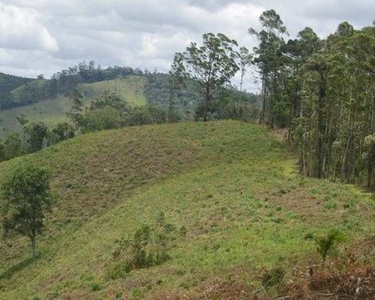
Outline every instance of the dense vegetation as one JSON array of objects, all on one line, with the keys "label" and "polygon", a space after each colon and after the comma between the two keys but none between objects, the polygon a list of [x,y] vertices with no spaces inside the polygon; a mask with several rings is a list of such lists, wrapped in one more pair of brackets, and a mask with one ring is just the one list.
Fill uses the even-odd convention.
[{"label": "dense vegetation", "polygon": [[262,83],[262,107],[260,119],[273,128],[287,128],[292,142],[299,155],[300,170],[303,174],[320,178],[337,178],[350,183],[366,183],[369,188],[373,185],[372,175],[375,163],[375,147],[373,135],[375,130],[374,116],[375,112],[375,27],[367,27],[357,31],[347,22],[340,23],[336,32],[321,40],[310,27],[299,32],[297,39],[291,39],[286,42],[284,38],[287,31],[280,17],[274,10],[263,12],[260,18],[262,29],[259,33],[250,28],[249,33],[258,37],[259,46],[254,49],[255,56],[254,63],[258,68]]},{"label": "dense vegetation", "polygon": [[33,79],[26,78],[15,76],[0,73],[0,109],[4,109],[12,106],[13,100],[12,94],[11,92],[17,88],[21,86],[29,83],[33,81]]}]

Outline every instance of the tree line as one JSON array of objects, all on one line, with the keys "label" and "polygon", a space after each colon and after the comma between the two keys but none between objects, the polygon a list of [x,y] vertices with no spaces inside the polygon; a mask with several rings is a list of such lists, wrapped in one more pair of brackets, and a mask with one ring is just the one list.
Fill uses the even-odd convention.
[{"label": "tree line", "polygon": [[298,153],[300,171],[307,176],[322,178],[338,179],[350,183],[366,184],[370,189],[373,185],[372,175],[375,164],[375,84],[375,26],[369,26],[358,30],[346,21],[339,24],[336,31],[324,39],[320,39],[314,31],[308,27],[300,31],[296,39],[285,40],[287,30],[280,17],[273,9],[263,13],[260,17],[262,28],[261,32],[250,28],[249,33],[257,38],[259,44],[254,50],[253,64],[258,68],[262,85],[261,93],[262,107],[259,120],[273,128],[287,128],[288,138]]},{"label": "tree line", "polygon": [[94,61],[90,61],[89,63],[83,62],[67,69],[65,69],[52,75],[50,79],[45,79],[41,73],[36,80],[25,79],[18,77],[14,77],[13,81],[17,83],[21,81],[25,83],[11,93],[12,90],[7,89],[6,94],[1,92],[2,87],[0,83],[0,109],[7,109],[35,103],[48,98],[53,98],[60,94],[67,96],[69,96],[74,88],[81,83],[91,83],[99,81],[110,80],[125,77],[131,75],[143,75],[145,72],[139,69],[140,68],[122,67],[117,66],[113,67],[103,68],[99,65],[96,66]]},{"label": "tree line", "polygon": [[[266,124],[272,128],[286,129],[288,139],[298,154],[300,171],[305,175],[321,178],[339,179],[345,182],[366,184],[370,189],[373,185],[373,175],[375,164],[375,24],[358,30],[346,21],[339,24],[337,30],[325,39],[319,38],[312,28],[307,27],[300,31],[295,39],[287,39],[289,34],[280,16],[273,9],[262,13],[259,19],[261,30],[249,29],[247,33],[256,38],[258,44],[251,51],[239,46],[237,42],[221,34],[204,34],[202,46],[193,43],[183,52],[176,52],[170,73],[174,79],[171,90],[178,90],[185,78],[192,78],[199,83],[199,88],[204,97],[203,120],[207,120],[213,105],[216,91],[229,82],[239,70],[241,74],[241,87],[243,83],[243,75],[247,67],[254,67],[259,74],[261,107],[257,118],[260,123]],[[169,107],[173,107],[173,96]]]}]

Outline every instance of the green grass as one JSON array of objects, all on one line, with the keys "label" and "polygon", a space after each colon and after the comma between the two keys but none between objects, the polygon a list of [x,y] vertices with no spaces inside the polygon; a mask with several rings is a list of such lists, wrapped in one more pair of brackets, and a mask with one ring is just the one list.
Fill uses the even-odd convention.
[{"label": "green grass", "polygon": [[[34,122],[43,121],[46,125],[51,127],[66,119],[66,113],[71,109],[71,99],[62,95],[58,95],[56,98],[44,100],[30,105],[4,110],[0,110],[0,139],[5,137],[11,132],[20,132],[21,128],[17,120],[18,115],[25,115],[28,120]],[[84,96],[83,103],[88,104],[93,99],[97,98],[107,90],[115,92],[121,95],[129,102],[135,105],[142,105],[146,104],[144,92],[145,78],[138,76],[131,76],[126,78],[99,82],[88,84],[82,84],[78,87]],[[13,91],[15,95],[21,87]]]},{"label": "green grass", "polygon": [[[347,238],[345,246],[372,235],[375,223],[372,198],[354,187],[315,179],[302,179],[296,172],[295,161],[288,153],[283,143],[278,141],[267,131],[256,125],[232,121],[205,123],[186,123],[128,128],[85,135],[46,149],[38,153],[0,164],[0,179],[13,165],[29,160],[49,168],[53,175],[53,189],[59,196],[54,212],[48,219],[47,231],[39,240],[40,259],[31,262],[27,240],[19,238],[0,243],[0,299],[31,299],[37,296],[43,299],[115,299],[118,295],[152,298],[166,294],[200,293],[198,288],[207,285],[216,278],[229,281],[239,277],[244,284],[261,293],[266,293],[261,283],[261,275],[266,270],[282,267],[290,279],[292,268],[304,268],[308,263],[320,263],[313,241],[306,240],[306,236],[324,234],[333,227],[341,230]],[[163,264],[146,269],[132,271],[123,278],[112,280],[107,274],[119,263],[112,254],[119,240],[133,233],[144,222],[152,223],[160,211],[165,213],[167,222],[175,224],[176,228],[187,227],[186,236],[177,236],[172,242],[171,259]]]}]

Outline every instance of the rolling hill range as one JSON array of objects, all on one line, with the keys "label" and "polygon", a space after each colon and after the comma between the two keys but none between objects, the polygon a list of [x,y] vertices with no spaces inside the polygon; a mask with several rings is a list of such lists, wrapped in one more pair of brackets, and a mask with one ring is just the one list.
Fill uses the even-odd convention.
[{"label": "rolling hill range", "polygon": [[[53,126],[66,119],[66,113],[70,110],[72,100],[68,97],[60,94],[56,97],[40,101],[36,103],[4,110],[0,110],[0,138],[3,138],[11,132],[19,132],[21,127],[17,120],[17,116],[24,115],[30,121],[36,122],[40,121],[44,122],[47,126]],[[130,76],[126,78],[103,81],[87,84],[81,84],[77,87],[81,92],[83,96],[83,103],[88,104],[92,100],[102,95],[107,90],[118,93],[120,95],[130,103],[137,105],[142,105],[146,104],[144,92],[145,79],[140,76]],[[17,94],[17,89],[12,92]]]},{"label": "rolling hill range", "polygon": [[[127,128],[84,135],[61,143],[38,152],[0,164],[0,181],[9,169],[26,161],[45,166],[52,172],[52,188],[57,197],[52,214],[48,217],[46,233],[38,239],[40,256],[36,261],[30,260],[28,241],[20,237],[0,242],[0,299],[247,299],[256,294],[267,299],[282,294],[284,286],[297,285],[300,274],[305,274],[306,266],[321,264],[315,245],[308,237],[325,234],[330,229],[338,229],[346,236],[346,241],[333,256],[337,258],[345,257],[345,250],[372,236],[375,223],[373,198],[352,186],[321,180],[304,178],[297,174],[295,159],[289,153],[285,145],[272,133],[257,125],[235,121],[216,121],[205,123],[190,122]],[[168,245],[168,259],[159,265],[121,272],[125,257],[117,250],[145,223],[154,224],[162,213],[165,218],[166,241]],[[264,280],[266,274],[274,274],[272,270],[277,270],[278,282]]]}]

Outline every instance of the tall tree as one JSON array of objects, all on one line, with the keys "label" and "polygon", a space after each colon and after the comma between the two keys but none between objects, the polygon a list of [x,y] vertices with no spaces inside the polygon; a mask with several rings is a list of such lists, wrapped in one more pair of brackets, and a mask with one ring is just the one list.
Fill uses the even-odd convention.
[{"label": "tall tree", "polygon": [[175,111],[175,95],[177,91],[181,89],[184,85],[184,73],[183,62],[184,56],[180,53],[176,53],[169,73],[169,94],[168,117],[168,121],[171,122],[177,121],[177,115]]},{"label": "tall tree", "polygon": [[203,45],[199,46],[194,41],[182,54],[182,58],[180,65],[186,74],[198,82],[199,82],[201,91],[204,96],[204,111],[203,120],[207,121],[211,101],[213,100],[213,96],[222,88],[224,84],[229,82],[232,77],[236,74],[239,69],[237,62],[239,54],[235,49],[238,45],[237,42],[220,33],[216,35],[211,33],[207,33],[203,35]]},{"label": "tall tree", "polygon": [[275,117],[274,111],[278,101],[282,99],[280,96],[280,85],[282,81],[279,75],[281,70],[284,66],[284,59],[281,53],[281,48],[285,43],[283,35],[287,34],[287,30],[278,14],[273,10],[269,10],[262,13],[260,17],[260,21],[262,28],[261,32],[251,28],[249,29],[249,33],[257,38],[259,42],[259,46],[254,48],[255,57],[254,62],[258,67],[261,78],[262,88],[261,92],[262,98],[262,105],[260,117],[260,121],[268,123],[272,127],[274,127]]},{"label": "tall tree", "polygon": [[45,226],[45,213],[50,211],[53,197],[50,190],[49,175],[46,170],[27,163],[23,163],[11,171],[7,176],[2,185],[2,205],[1,210],[2,224],[6,235],[13,233],[19,234],[27,237],[30,239],[33,258],[36,258],[36,243],[37,235],[40,234]]}]

